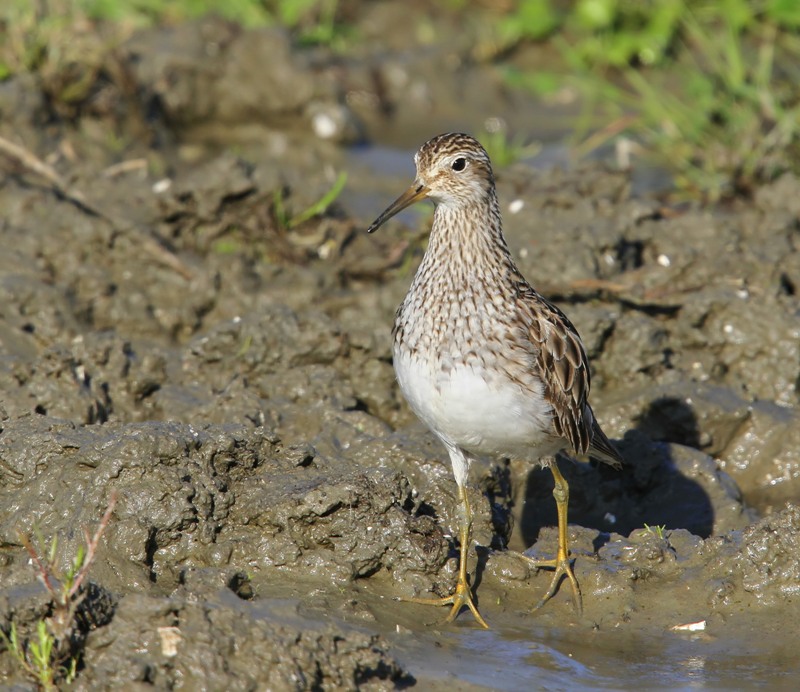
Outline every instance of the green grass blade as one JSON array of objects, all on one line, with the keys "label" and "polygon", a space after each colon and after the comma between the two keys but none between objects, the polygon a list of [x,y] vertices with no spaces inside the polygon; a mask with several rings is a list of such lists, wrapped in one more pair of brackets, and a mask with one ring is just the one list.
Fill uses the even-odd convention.
[{"label": "green grass blade", "polygon": [[347,173],[342,171],[328,192],[315,203],[289,220],[287,227],[292,228],[316,216],[323,214],[338,197],[341,193],[347,181]]}]

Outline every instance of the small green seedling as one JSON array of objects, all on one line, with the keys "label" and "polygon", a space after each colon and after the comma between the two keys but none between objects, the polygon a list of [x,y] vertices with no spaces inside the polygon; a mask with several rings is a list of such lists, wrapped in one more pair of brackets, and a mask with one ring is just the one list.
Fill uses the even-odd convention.
[{"label": "small green seedling", "polygon": [[75,618],[77,610],[84,597],[81,587],[94,560],[99,542],[108,524],[116,502],[116,493],[112,492],[109,504],[93,536],[84,529],[85,544],[80,545],[66,570],[61,570],[57,564],[57,551],[58,541],[55,537],[46,545],[40,533],[36,531],[36,547],[28,535],[20,534],[22,545],[26,548],[39,581],[43,584],[51,599],[51,615],[36,622],[36,634],[26,642],[20,639],[16,623],[12,622],[7,633],[0,629],[0,638],[23,671],[44,690],[56,690],[59,684],[69,684],[75,679],[80,652],[74,651],[70,642],[76,623]]},{"label": "small green seedling", "polygon": [[655,536],[660,539],[664,539],[666,536],[666,525],[657,525],[652,527],[645,523],[644,526],[645,530],[650,534]]},{"label": "small green seedling", "polygon": [[282,189],[276,189],[273,195],[273,207],[275,218],[280,227],[287,230],[294,228],[305,222],[324,213],[340,195],[347,181],[347,173],[342,170],[337,177],[332,187],[316,202],[312,204],[304,210],[293,216],[289,214],[284,205],[284,193]]}]

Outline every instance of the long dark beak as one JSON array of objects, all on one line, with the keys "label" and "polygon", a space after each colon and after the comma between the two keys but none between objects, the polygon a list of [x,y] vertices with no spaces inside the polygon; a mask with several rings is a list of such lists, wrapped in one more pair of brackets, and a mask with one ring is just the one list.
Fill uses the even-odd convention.
[{"label": "long dark beak", "polygon": [[389,219],[407,207],[425,198],[428,194],[429,188],[423,184],[416,182],[399,197],[371,224],[367,230],[368,233],[372,233],[382,225]]}]

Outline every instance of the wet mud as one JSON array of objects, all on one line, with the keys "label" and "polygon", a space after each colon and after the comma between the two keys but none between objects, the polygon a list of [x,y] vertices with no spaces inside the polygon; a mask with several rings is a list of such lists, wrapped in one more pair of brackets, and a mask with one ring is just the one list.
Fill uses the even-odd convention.
[{"label": "wet mud", "polygon": [[[479,630],[468,612],[446,625],[444,611],[395,599],[449,593],[457,565],[455,486],[444,450],[410,413],[393,380],[390,343],[391,320],[425,248],[425,211],[393,221],[371,238],[365,224],[409,183],[415,146],[442,129],[478,130],[485,117],[552,111],[510,95],[490,68],[469,66],[469,46],[415,53],[402,44],[372,42],[349,58],[295,46],[280,31],[248,31],[210,20],[135,35],[113,55],[113,66],[77,113],[55,113],[45,84],[22,78],[0,83],[0,131],[59,171],[58,185],[10,157],[0,179],[0,601],[0,627],[29,637],[50,607],[19,534],[58,536],[58,559],[66,565],[116,492],[119,497],[84,593],[77,689],[485,689],[622,687],[646,681],[656,687],[788,685],[799,670],[792,633],[800,612],[800,424],[797,389],[800,372],[800,182],[788,175],[745,199],[711,211],[632,194],[632,176],[597,164],[564,170],[519,164],[497,172],[508,240],[525,276],[566,311],[581,333],[593,364],[593,407],[628,463],[620,472],[565,458],[559,463],[570,484],[571,545],[585,609],[577,616],[567,587],[537,611],[532,610],[550,581],[519,556],[555,553],[555,508],[548,476],[511,460],[489,460],[474,469],[470,489],[478,557],[471,565],[479,605],[492,630]],[[323,215],[292,226],[285,221],[319,199],[342,169],[350,172],[346,194]],[[0,680],[21,690],[30,684],[0,643]],[[363,23],[377,37],[400,16],[383,3]],[[385,171],[369,152],[392,150],[406,163]]]}]

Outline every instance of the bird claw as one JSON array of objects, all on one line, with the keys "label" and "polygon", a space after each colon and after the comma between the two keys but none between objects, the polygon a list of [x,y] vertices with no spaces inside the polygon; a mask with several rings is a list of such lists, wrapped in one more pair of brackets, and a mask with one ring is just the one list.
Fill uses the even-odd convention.
[{"label": "bird claw", "polygon": [[417,597],[401,598],[400,600],[413,603],[438,606],[453,605],[445,621],[448,623],[453,622],[464,606],[467,606],[479,624],[485,629],[489,629],[489,626],[480,614],[473,600],[468,584],[459,581],[454,592],[449,596],[438,598],[421,598]]},{"label": "bird claw", "polygon": [[562,579],[565,575],[569,579],[573,593],[573,601],[578,615],[581,616],[583,611],[581,591],[573,570],[570,558],[565,556],[563,557],[547,560],[538,560],[526,557],[526,559],[531,565],[537,569],[552,569],[555,571],[549,587],[545,594],[534,607],[533,610],[537,610],[543,606],[555,594]]}]

